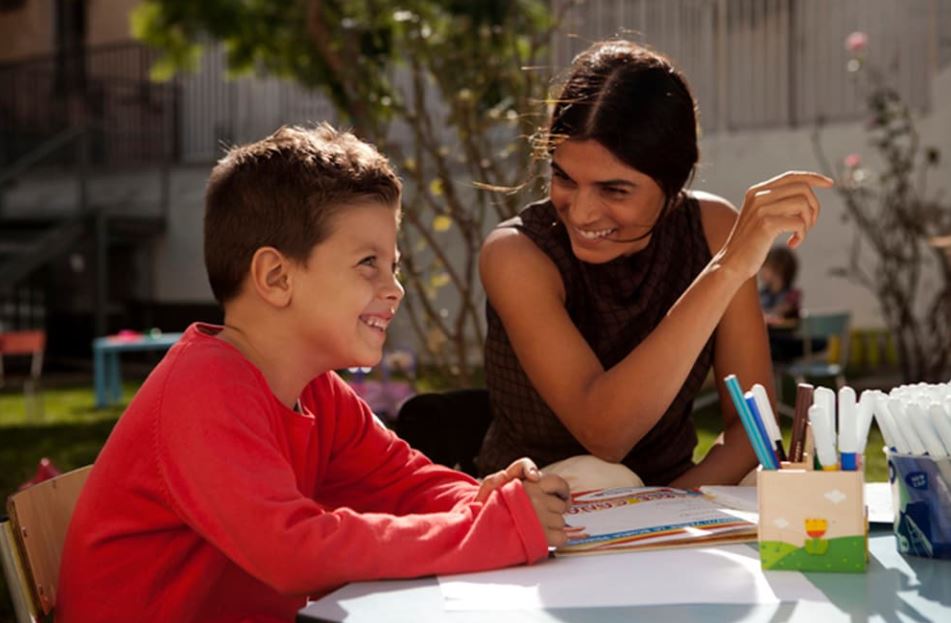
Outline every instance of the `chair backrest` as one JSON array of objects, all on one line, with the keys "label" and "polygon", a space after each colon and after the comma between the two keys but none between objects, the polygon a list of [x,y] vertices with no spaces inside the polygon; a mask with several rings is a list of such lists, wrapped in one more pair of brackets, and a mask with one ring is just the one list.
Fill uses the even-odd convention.
[{"label": "chair backrest", "polygon": [[10,496],[7,503],[7,509],[10,517],[9,526],[13,533],[16,557],[22,572],[18,587],[12,583],[18,578],[7,577],[11,592],[18,590],[28,592],[33,606],[47,615],[55,608],[60,561],[67,531],[76,503],[92,467],[86,466],[37,484]]},{"label": "chair backrest", "polygon": [[816,338],[825,338],[828,342],[828,347],[830,351],[836,350],[830,353],[830,359],[843,366],[847,362],[849,329],[851,316],[849,311],[831,311],[829,312],[804,312],[800,320],[798,331],[804,342],[808,356],[811,352],[812,340]]},{"label": "chair backrest", "polygon": [[40,375],[47,334],[42,330],[24,330],[22,331],[13,331],[0,333],[0,379],[2,379],[3,372],[2,363],[2,357],[9,355],[32,355],[31,370],[31,375],[34,379],[38,379]]}]

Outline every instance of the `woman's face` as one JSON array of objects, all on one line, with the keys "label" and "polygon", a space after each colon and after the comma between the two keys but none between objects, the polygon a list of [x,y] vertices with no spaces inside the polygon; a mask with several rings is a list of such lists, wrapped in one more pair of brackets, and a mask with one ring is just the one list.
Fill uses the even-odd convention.
[{"label": "woman's face", "polygon": [[650,177],[623,163],[596,140],[577,141],[567,140],[558,145],[553,153],[550,192],[550,198],[568,233],[574,254],[581,260],[590,263],[606,263],[618,257],[636,252],[648,246],[649,237],[633,241],[647,233],[657,220],[665,201],[665,196],[659,185]]}]

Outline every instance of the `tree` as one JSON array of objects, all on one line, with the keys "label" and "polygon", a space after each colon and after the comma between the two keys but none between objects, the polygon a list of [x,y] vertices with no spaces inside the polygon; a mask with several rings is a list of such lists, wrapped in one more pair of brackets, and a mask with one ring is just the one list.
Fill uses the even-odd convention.
[{"label": "tree", "polygon": [[480,360],[483,330],[477,256],[486,227],[515,213],[524,200],[524,192],[489,192],[498,188],[528,190],[527,180],[535,179],[528,137],[538,128],[532,118],[523,115],[544,100],[549,80],[548,45],[559,16],[577,0],[561,0],[554,14],[546,0],[407,0],[396,2],[381,0],[260,0],[237,2],[230,0],[146,0],[132,17],[135,36],[165,52],[152,73],[164,79],[197,64],[204,41],[222,42],[232,72],[260,72],[291,79],[324,92],[359,135],[373,141],[398,164],[406,185],[401,247],[407,296],[404,304],[420,346],[430,360],[452,372],[455,386],[473,383],[473,364]]},{"label": "tree", "polygon": [[[877,173],[865,166],[860,155],[854,152],[832,166],[821,145],[820,126],[813,132],[813,143],[818,158],[824,170],[838,180],[836,190],[845,202],[846,218],[855,224],[855,233],[850,249],[848,266],[837,269],[833,273],[853,280],[872,291],[878,300],[885,322],[896,341],[903,378],[906,383],[946,381],[951,355],[951,267],[948,250],[951,245],[951,205],[929,195],[927,184],[928,171],[940,163],[940,153],[935,147],[922,148],[913,113],[897,91],[889,85],[881,72],[865,60],[867,35],[857,32],[849,36],[845,43],[852,56],[848,66],[864,96],[868,113],[867,132],[881,169]],[[928,287],[928,277],[938,279],[938,287]]]}]

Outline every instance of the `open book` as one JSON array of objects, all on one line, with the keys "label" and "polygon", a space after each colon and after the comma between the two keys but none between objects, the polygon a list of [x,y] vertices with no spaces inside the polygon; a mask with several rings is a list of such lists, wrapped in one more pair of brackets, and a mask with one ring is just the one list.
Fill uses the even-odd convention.
[{"label": "open book", "polygon": [[670,547],[695,546],[729,542],[755,541],[757,537],[757,525],[744,513],[736,513],[713,502],[699,493],[667,487],[631,487],[596,490],[573,495],[572,505],[565,518],[570,526],[583,527],[583,533],[556,550],[556,556],[601,553]]}]

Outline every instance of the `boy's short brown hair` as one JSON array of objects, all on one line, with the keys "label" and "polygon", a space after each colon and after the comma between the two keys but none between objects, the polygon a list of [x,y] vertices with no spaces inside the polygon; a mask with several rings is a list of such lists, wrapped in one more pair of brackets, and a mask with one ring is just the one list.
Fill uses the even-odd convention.
[{"label": "boy's short brown hair", "polygon": [[305,262],[314,247],[330,234],[329,221],[336,211],[349,205],[371,201],[399,207],[401,183],[386,158],[373,147],[348,132],[339,132],[325,122],[311,129],[285,126],[261,141],[233,148],[213,169],[206,189],[204,231],[204,257],[209,280],[215,299],[222,305],[238,295],[254,254],[260,247],[271,246],[295,261]]}]

